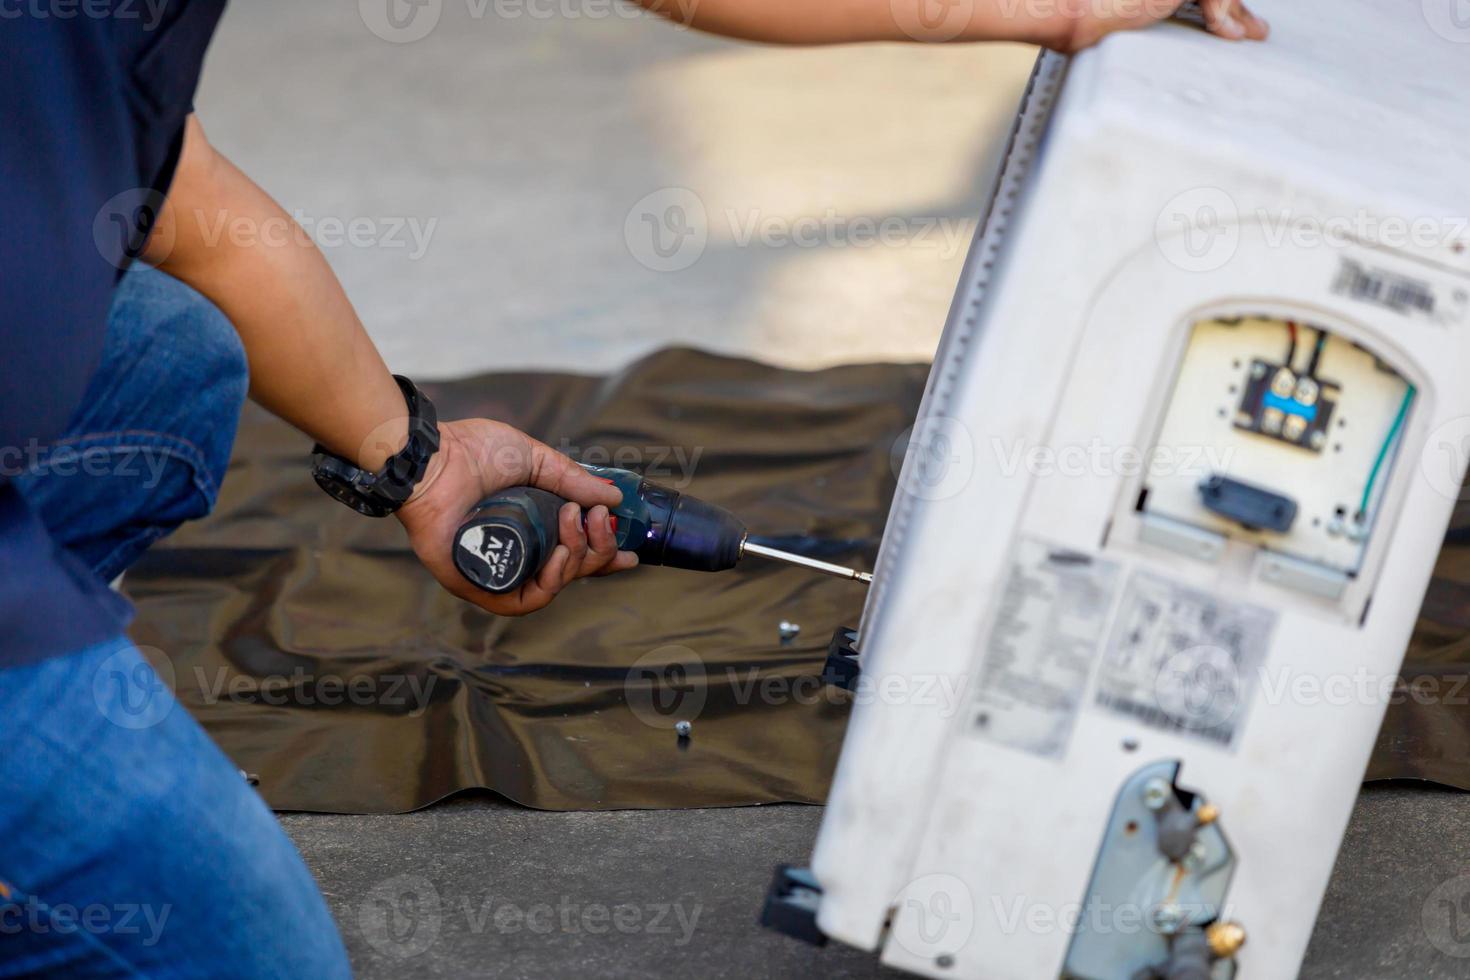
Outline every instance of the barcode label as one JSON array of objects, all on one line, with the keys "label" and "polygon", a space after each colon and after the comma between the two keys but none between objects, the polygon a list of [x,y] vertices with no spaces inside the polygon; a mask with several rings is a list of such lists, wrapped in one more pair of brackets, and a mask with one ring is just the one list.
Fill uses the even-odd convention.
[{"label": "barcode label", "polygon": [[1142,704],[1127,698],[1100,693],[1096,702],[1099,706],[1129,715],[1158,730],[1189,733],[1228,746],[1234,733],[1218,728],[1200,728],[1192,722],[1170,714],[1155,706]]},{"label": "barcode label", "polygon": [[1381,306],[1402,314],[1421,313],[1433,318],[1436,312],[1436,297],[1432,286],[1427,282],[1377,268],[1371,268],[1349,259],[1344,258],[1332,290],[1336,294]]}]

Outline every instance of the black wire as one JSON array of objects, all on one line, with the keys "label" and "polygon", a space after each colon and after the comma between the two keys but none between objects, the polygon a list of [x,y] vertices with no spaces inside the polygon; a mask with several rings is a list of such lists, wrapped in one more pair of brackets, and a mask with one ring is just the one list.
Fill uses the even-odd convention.
[{"label": "black wire", "polygon": [[1307,376],[1315,379],[1327,337],[1326,330],[1319,330],[1317,340],[1306,374]]},{"label": "black wire", "polygon": [[1289,369],[1294,370],[1294,364],[1297,352],[1297,329],[1294,323],[1287,321],[1287,327],[1290,340],[1285,362],[1285,366]]}]

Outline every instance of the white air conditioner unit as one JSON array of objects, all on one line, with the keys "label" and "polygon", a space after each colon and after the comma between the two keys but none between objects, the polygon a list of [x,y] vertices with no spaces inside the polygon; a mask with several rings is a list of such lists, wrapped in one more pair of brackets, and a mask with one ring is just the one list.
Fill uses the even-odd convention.
[{"label": "white air conditioner unit", "polygon": [[1266,44],[1226,44],[1183,22],[1115,36],[1072,60],[1043,54],[1027,92],[989,215],[969,257],[911,441],[856,645],[863,678],[809,874],[788,873],[784,893],[828,937],[879,953],[890,966],[936,978],[1132,980],[1152,976],[1279,980],[1296,974],[1463,476],[1470,437],[1470,257],[1463,220],[1470,197],[1470,48],[1413,3],[1314,0],[1270,7],[1274,35]]}]

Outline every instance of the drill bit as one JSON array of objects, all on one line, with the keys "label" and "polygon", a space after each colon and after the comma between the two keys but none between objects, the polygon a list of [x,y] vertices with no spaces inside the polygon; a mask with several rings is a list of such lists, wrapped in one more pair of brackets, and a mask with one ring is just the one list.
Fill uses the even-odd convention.
[{"label": "drill bit", "polygon": [[746,540],[741,543],[741,555],[753,554],[817,571],[834,576],[867,584],[872,583],[872,574],[758,544]]}]

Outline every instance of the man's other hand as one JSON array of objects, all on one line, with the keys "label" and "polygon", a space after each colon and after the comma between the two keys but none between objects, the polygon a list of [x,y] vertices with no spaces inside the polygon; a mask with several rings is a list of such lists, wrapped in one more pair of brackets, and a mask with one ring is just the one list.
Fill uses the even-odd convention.
[{"label": "man's other hand", "polygon": [[[1065,6],[1068,11],[1055,21],[1060,29],[1041,42],[1068,55],[1089,47],[1108,34],[1116,31],[1142,28],[1172,16],[1182,5],[1182,0],[1080,0]],[[1256,15],[1240,0],[1201,0],[1199,5],[1208,32],[1227,40],[1265,40],[1269,32],[1269,23]]]}]

